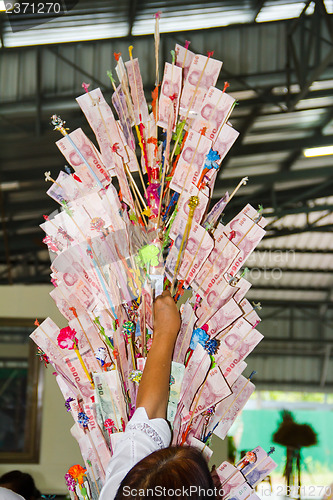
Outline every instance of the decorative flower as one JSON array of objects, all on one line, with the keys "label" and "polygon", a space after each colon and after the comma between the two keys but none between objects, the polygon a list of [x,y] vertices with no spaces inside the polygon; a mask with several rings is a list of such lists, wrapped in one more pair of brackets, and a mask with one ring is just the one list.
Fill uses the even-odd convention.
[{"label": "decorative flower", "polygon": [[107,430],[109,434],[109,437],[112,434],[117,432],[117,429],[113,420],[111,419],[106,419],[104,422],[104,426]]},{"label": "decorative flower", "polygon": [[129,337],[131,337],[132,334],[135,330],[135,325],[130,321],[125,321],[123,324],[123,333]]},{"label": "decorative flower", "polygon": [[139,385],[140,381],[142,377],[142,371],[140,370],[134,370],[130,372],[129,377],[130,380]]},{"label": "decorative flower", "polygon": [[84,469],[81,465],[78,464],[71,467],[66,475],[68,474],[75,480],[77,480],[80,485],[83,484],[84,479],[83,477],[85,474],[87,470],[88,469]]},{"label": "decorative flower", "polygon": [[71,411],[71,407],[70,404],[73,400],[74,402],[74,399],[70,397],[65,401],[65,406],[67,411]]},{"label": "decorative flower", "polygon": [[47,367],[47,364],[49,364],[49,358],[45,352],[39,347],[38,347],[36,356],[39,356],[40,361],[43,362],[45,367]]},{"label": "decorative flower", "polygon": [[76,333],[76,331],[68,326],[69,327],[62,328],[57,338],[58,344],[60,348],[72,350],[77,347],[77,338],[75,337]]},{"label": "decorative flower", "polygon": [[98,361],[100,361],[102,367],[104,366],[107,353],[106,352],[106,348],[102,347],[99,347],[95,352],[95,356]]},{"label": "decorative flower", "polygon": [[204,328],[202,328],[206,325],[203,325],[203,327],[194,329],[192,335],[190,345],[190,349],[195,350],[196,347],[199,342],[204,348],[206,343],[209,339],[209,337]]},{"label": "decorative flower", "polygon": [[207,354],[212,355],[216,354],[220,344],[219,340],[214,339],[210,339],[206,341],[205,346],[205,350],[209,353]]},{"label": "decorative flower", "polygon": [[152,338],[149,338],[146,343],[147,352],[148,351],[149,351],[152,345]]},{"label": "decorative flower", "polygon": [[158,215],[160,199],[159,192],[159,184],[150,183],[146,190],[147,192],[147,199],[152,215],[156,216]]},{"label": "decorative flower", "polygon": [[160,253],[160,250],[154,245],[146,245],[139,250],[139,254],[140,260],[144,266],[149,265],[156,266],[154,267],[158,266],[159,261],[158,257]]},{"label": "decorative flower", "polygon": [[68,473],[65,474],[65,479],[67,487],[69,491],[74,491],[75,489],[75,479]]},{"label": "decorative flower", "polygon": [[94,217],[96,218],[91,219],[90,226],[92,230],[102,231],[103,227],[104,229],[105,222],[102,218],[98,217]]},{"label": "decorative flower", "polygon": [[209,170],[213,168],[216,169],[220,168],[219,167],[219,165],[215,162],[220,159],[220,155],[215,151],[211,149],[210,149],[209,153],[206,156],[204,167]]},{"label": "decorative flower", "polygon": [[89,418],[85,412],[79,412],[78,415],[78,423],[84,427],[82,428],[88,428]]}]

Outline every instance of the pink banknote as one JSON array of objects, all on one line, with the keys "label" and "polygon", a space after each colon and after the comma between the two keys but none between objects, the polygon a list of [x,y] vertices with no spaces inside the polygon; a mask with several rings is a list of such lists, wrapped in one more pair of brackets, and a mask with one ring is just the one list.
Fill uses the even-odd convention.
[{"label": "pink banknote", "polygon": [[194,313],[193,308],[189,302],[186,302],[182,307],[181,311],[182,315],[182,319],[181,326],[176,342],[173,355],[173,360],[177,362],[184,363],[186,353],[189,347],[190,342],[196,317]]},{"label": "pink banknote", "polygon": [[121,132],[110,107],[105,100],[101,90],[98,88],[90,92],[82,95],[76,99],[96,136],[100,149],[103,161],[107,169],[111,171],[111,175],[117,174],[115,160],[117,156],[121,157],[131,170],[137,170],[137,161],[132,148],[126,149],[125,135]]},{"label": "pink banknote", "polygon": [[201,134],[192,130],[191,130],[188,135],[183,148],[170,184],[170,188],[180,193],[189,190],[192,182],[195,184],[199,183],[201,173],[204,167],[206,157],[211,148],[211,141]]},{"label": "pink banknote", "polygon": [[183,79],[185,80],[187,77],[188,72],[195,54],[189,50],[182,46],[178,44],[177,43],[175,47],[176,59],[176,65],[181,68],[183,69]]},{"label": "pink banknote", "polygon": [[224,226],[219,224],[214,234],[214,247],[207,260],[198,273],[193,284],[193,288],[204,298],[212,289],[215,289],[217,295],[222,291],[218,284],[222,283],[222,290],[225,285],[223,278],[224,274],[240,253],[238,247],[228,238],[224,232]]},{"label": "pink banknote", "polygon": [[214,142],[217,138],[220,129],[226,122],[229,116],[235,100],[232,96],[214,87],[210,87],[206,94],[199,112],[192,124],[193,129],[199,132],[204,128],[206,128],[205,136]]},{"label": "pink banknote", "polygon": [[198,343],[185,370],[180,396],[181,401],[184,407],[183,416],[186,417],[184,421],[189,421],[189,412],[193,399],[199,388],[205,379],[211,364],[210,358],[207,351]]},{"label": "pink banknote", "polygon": [[182,69],[179,67],[169,63],[165,63],[165,67],[164,71],[159,100],[158,113],[158,125],[164,129],[168,128],[169,121],[171,118],[171,128],[174,129],[178,115],[179,104],[182,81]]},{"label": "pink banknote", "polygon": [[145,98],[138,58],[129,61],[125,62],[130,88],[134,111],[135,121],[136,125],[139,125],[141,123],[145,124],[147,121],[149,116],[147,103]]},{"label": "pink banknote", "polygon": [[202,413],[209,408],[215,405],[231,394],[231,390],[226,380],[218,366],[214,366],[208,373],[207,377],[202,385],[199,390],[191,406],[190,413],[191,414],[197,415]]},{"label": "pink banknote", "polygon": [[183,191],[177,202],[177,207],[178,209],[177,214],[173,222],[170,230],[169,237],[174,240],[177,237],[175,236],[184,234],[185,227],[188,219],[189,211],[189,201],[191,196],[198,196],[198,204],[194,210],[193,219],[193,223],[201,224],[204,215],[209,201],[209,197],[207,195],[203,190],[199,190],[198,187],[191,183],[190,182],[187,189]]},{"label": "pink banknote", "polygon": [[198,318],[198,323],[201,325],[207,323],[210,319],[218,310],[226,305],[232,298],[235,293],[235,288],[229,284],[222,275],[222,279],[217,279],[218,283],[215,282],[212,287],[207,290],[199,306],[196,310],[196,314]]},{"label": "pink banknote", "polygon": [[243,265],[248,257],[259,243],[265,234],[265,230],[257,224],[242,211],[228,224],[225,227],[225,232],[230,240],[239,248],[240,252],[239,254],[228,270],[230,275],[234,276]]},{"label": "pink banknote", "polygon": [[225,460],[216,470],[221,483],[221,487],[223,490],[223,497],[227,497],[233,489],[238,487],[245,483],[245,479],[241,472],[233,465]]},{"label": "pink banknote", "polygon": [[[217,310],[217,311],[208,321],[208,333],[211,337],[215,337],[217,335],[221,332],[223,333],[229,326],[242,316],[243,312],[242,310],[232,297],[224,306]],[[201,326],[201,321],[199,321],[197,326]]]},{"label": "pink banknote", "polygon": [[88,193],[89,191],[83,183],[76,180],[73,176],[66,173],[62,171],[60,171],[55,183],[54,182],[47,191],[48,196],[49,196],[60,204],[64,201],[67,203],[79,197]]},{"label": "pink banknote", "polygon": [[81,179],[83,184],[87,183],[89,187],[95,185],[96,181],[94,175],[90,172],[92,171],[102,184],[105,186],[109,184],[111,179],[107,170],[107,166],[104,162],[102,157],[96,148],[84,133],[80,127],[56,142],[57,146],[62,153]]},{"label": "pink banknote", "polygon": [[209,429],[213,429],[215,426],[214,432],[219,438],[224,439],[228,431],[238,415],[245,405],[255,388],[255,386],[247,379],[241,375],[233,385],[231,389],[233,393],[218,404],[215,409],[215,413],[209,424]]},{"label": "pink banknote", "polygon": [[125,140],[129,147],[135,152],[135,141],[132,129],[132,126],[134,123],[129,113],[126,101],[125,95],[120,85],[119,85],[112,95],[112,103],[116,110],[125,136]]},{"label": "pink banknote", "polygon": [[185,280],[185,286],[188,286],[205,261],[205,260],[213,248],[213,240],[209,234],[202,226],[195,224],[191,229],[189,237],[187,241],[181,266],[179,270],[178,276],[181,280]]},{"label": "pink banknote", "polygon": [[240,133],[234,129],[230,124],[226,123],[221,128],[216,138],[212,148],[219,154],[219,158],[217,161],[218,164],[220,164],[238,137]]},{"label": "pink banknote", "polygon": [[199,112],[206,94],[210,88],[216,84],[222,66],[222,62],[202,55],[195,55],[191,63],[182,91],[179,111],[181,116],[185,118],[186,114],[190,119],[195,118]]}]

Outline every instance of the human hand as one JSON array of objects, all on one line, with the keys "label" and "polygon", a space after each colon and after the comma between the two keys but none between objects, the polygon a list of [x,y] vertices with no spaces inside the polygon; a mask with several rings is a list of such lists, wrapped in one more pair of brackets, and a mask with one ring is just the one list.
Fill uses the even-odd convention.
[{"label": "human hand", "polygon": [[175,340],[179,331],[181,322],[179,313],[175,303],[169,291],[166,290],[159,296],[155,299],[154,304],[154,338],[159,337],[163,335],[171,340]]}]

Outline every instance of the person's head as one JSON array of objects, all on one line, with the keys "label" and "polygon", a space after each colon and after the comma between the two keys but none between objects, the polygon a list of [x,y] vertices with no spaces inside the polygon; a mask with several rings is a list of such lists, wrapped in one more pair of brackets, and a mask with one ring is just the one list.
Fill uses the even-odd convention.
[{"label": "person's head", "polygon": [[35,500],[41,496],[41,493],[37,489],[35,485],[34,480],[30,474],[22,472],[18,470],[14,470],[4,474],[0,478],[0,486],[7,488],[20,495],[27,500]]},{"label": "person's head", "polygon": [[[123,480],[118,490],[115,500],[124,500],[129,498],[133,499],[143,497],[155,498],[159,496],[165,499],[181,497],[186,496],[185,489],[190,496],[191,500],[195,500],[199,498],[215,499],[214,484],[206,462],[200,451],[192,447],[185,446],[179,447],[170,447],[156,451],[142,460],[131,469]],[[144,496],[141,490],[145,491]]]}]

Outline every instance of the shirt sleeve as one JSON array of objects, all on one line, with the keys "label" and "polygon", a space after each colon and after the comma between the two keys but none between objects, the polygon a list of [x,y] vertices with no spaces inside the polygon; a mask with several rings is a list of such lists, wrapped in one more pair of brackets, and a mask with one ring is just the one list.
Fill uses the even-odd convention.
[{"label": "shirt sleeve", "polygon": [[127,425],[124,433],[115,434],[114,452],[106,471],[106,481],[102,489],[100,496],[100,500],[113,500],[118,490],[120,483],[132,467],[148,455],[155,451],[169,446],[171,439],[171,432],[167,421],[161,418],[151,419],[148,418],[145,408],[141,407],[136,409],[135,413]]}]

